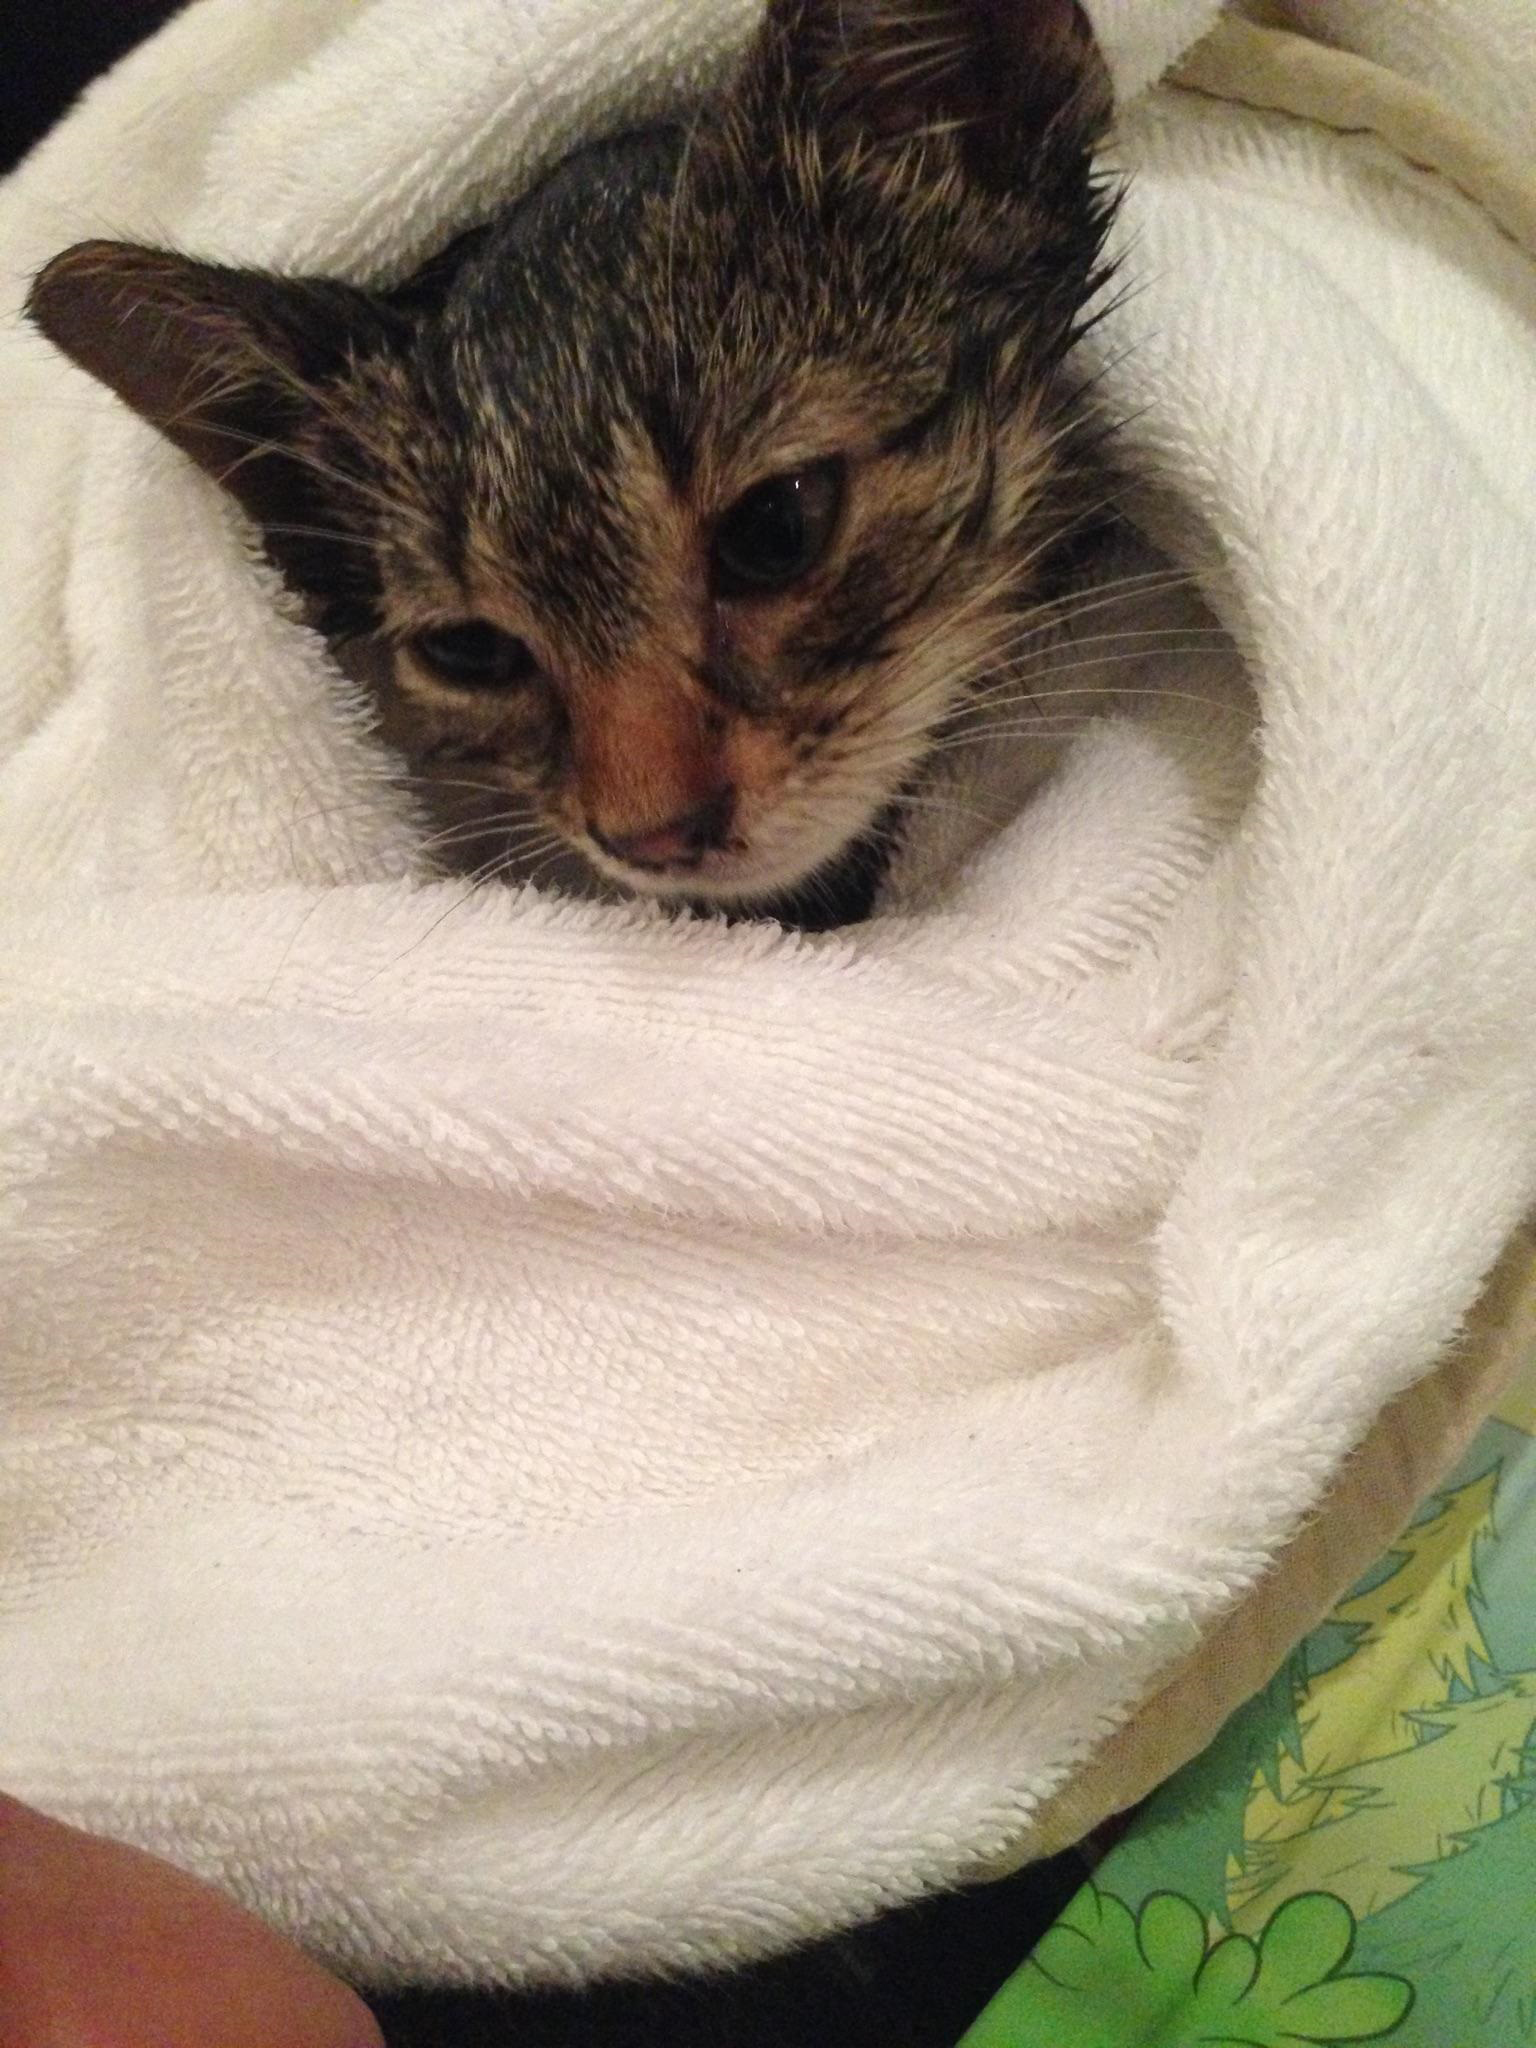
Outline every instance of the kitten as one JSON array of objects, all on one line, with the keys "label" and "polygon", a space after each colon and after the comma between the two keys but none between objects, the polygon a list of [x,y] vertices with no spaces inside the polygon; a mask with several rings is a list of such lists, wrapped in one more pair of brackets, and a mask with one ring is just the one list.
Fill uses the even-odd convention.
[{"label": "kitten", "polygon": [[588,146],[392,294],[220,267],[102,240],[66,250],[35,281],[28,310],[45,335],[165,434],[236,499],[325,634],[378,654],[381,731],[455,826],[442,839],[468,865],[495,864],[531,842],[575,851],[591,874],[627,890],[829,924],[866,911],[902,807],[975,688],[1065,585],[1103,523],[1093,426],[1070,380],[1066,358],[1099,283],[1111,200],[1090,161],[1111,109],[1107,75],[1076,0],[774,0],[734,83],[690,122]]}]

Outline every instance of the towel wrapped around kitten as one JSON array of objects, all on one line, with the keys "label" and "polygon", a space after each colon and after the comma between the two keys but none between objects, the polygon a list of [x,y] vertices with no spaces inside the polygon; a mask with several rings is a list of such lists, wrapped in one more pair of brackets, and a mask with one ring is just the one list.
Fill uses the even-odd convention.
[{"label": "towel wrapped around kitten", "polygon": [[[0,1105],[5,1227],[0,1232],[0,1782],[38,1806],[188,1864],[367,1980],[592,1977],[776,1948],[977,1870],[1105,1809],[1089,1752],[1127,1718],[1164,1760],[1190,1732],[1160,1687],[1186,1656],[1206,1706],[1234,1683],[1222,1626],[1311,1520],[1345,1556],[1331,1485],[1396,1397],[1409,1415],[1536,1184],[1536,700],[1528,682],[1536,587],[1536,268],[1461,189],[1367,138],[1253,108],[1247,75],[1139,91],[1218,17],[1217,0],[1090,0],[1116,86],[1123,292],[1050,374],[1046,343],[1080,314],[1017,295],[1042,411],[1027,467],[981,491],[972,453],[1009,413],[1006,350],[872,446],[846,393],[805,389],[807,442],[743,399],[730,436],[712,412],[743,337],[723,302],[675,401],[711,429],[687,468],[605,358],[605,415],[633,422],[550,490],[525,566],[511,543],[527,471],[431,490],[445,438],[334,417],[347,378],[414,377],[451,409],[465,346],[434,325],[491,283],[495,235],[421,274],[457,231],[543,232],[505,203],[594,136],[645,133],[584,170],[645,219],[619,251],[668,250],[646,152],[731,100],[758,0],[202,0],[83,103],[0,194],[0,578],[11,656],[0,668]],[[1074,13],[1049,1],[825,0],[836,31],[931,22],[908,76],[875,63],[877,115],[939,71],[938,117],[817,160],[861,206],[928,165],[963,212],[939,255],[986,336],[1009,288],[965,223],[1019,251],[1056,216],[992,188],[1012,132],[971,118],[1009,32],[1086,74]],[[978,564],[1019,516],[1075,526],[1049,434],[1101,405],[1145,521],[1250,657],[1263,717],[1245,728],[1227,655],[1199,655],[1173,591],[1142,621],[1114,609],[1092,511],[1046,578],[1010,549],[997,612]],[[888,531],[954,582],[901,589],[889,643],[842,650],[891,746],[858,758],[859,802],[793,811],[849,734],[784,757],[833,592],[889,610],[870,537]],[[968,712],[1010,764],[1116,679],[1129,687],[998,833],[966,840]],[[1514,106],[1488,31],[1505,0],[1400,0],[1454,72]],[[436,875],[416,791],[463,777],[471,874],[531,846],[532,889]],[[18,317],[24,281],[90,234],[188,252],[66,257],[37,290],[44,325],[165,427],[138,418]],[[514,359],[476,447],[558,447],[592,412],[530,418]],[[380,564],[370,436],[423,488]],[[1094,201],[1069,88],[1046,120],[1078,229]],[[813,37],[806,97],[841,137],[868,70],[825,68]],[[874,917],[834,864],[860,842],[893,856]],[[618,902],[546,892],[540,832]],[[881,330],[840,304],[837,335],[879,382]],[[958,866],[929,892],[910,856],[936,824]],[[431,769],[425,716],[490,758]],[[338,673],[333,648],[387,673],[372,699]],[[754,276],[774,245],[749,236],[726,266]],[[331,550],[316,596],[293,549]],[[1398,1432],[1419,1462],[1451,1425]],[[569,335],[587,296],[550,285]]]}]

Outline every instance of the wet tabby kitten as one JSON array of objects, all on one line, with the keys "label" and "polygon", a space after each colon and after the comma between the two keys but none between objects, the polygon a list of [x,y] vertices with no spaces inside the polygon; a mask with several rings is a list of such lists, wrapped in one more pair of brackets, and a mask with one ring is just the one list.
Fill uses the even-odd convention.
[{"label": "wet tabby kitten", "polygon": [[169,253],[97,240],[64,252],[36,280],[29,311],[42,330],[233,494],[326,635],[381,650],[381,730],[457,828],[442,841],[471,867],[534,841],[574,849],[609,884],[824,923],[865,910],[892,830],[937,741],[964,718],[968,693],[1068,579],[1092,536],[1103,492],[1065,360],[1099,273],[1109,202],[1089,162],[1110,110],[1106,74],[1076,0],[776,0],[734,83],[690,123],[592,145],[392,294],[212,266]]}]

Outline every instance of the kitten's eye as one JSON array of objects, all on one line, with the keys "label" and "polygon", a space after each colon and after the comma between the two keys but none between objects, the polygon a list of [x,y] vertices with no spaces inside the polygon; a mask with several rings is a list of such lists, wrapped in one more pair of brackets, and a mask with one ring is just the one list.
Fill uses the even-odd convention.
[{"label": "kitten's eye", "polygon": [[741,596],[784,590],[809,571],[825,552],[835,527],[843,495],[844,464],[834,458],[801,471],[771,477],[754,486],[723,514],[714,531],[711,564],[714,587],[719,596]]},{"label": "kitten's eye", "polygon": [[412,654],[441,679],[457,687],[488,690],[511,687],[533,675],[538,665],[528,644],[485,619],[471,619],[422,630],[412,636],[407,644]]}]

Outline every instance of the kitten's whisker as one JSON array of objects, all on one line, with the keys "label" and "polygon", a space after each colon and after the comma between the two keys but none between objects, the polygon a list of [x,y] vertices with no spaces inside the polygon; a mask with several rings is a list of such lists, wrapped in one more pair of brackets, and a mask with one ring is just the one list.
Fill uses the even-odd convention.
[{"label": "kitten's whisker", "polygon": [[[504,847],[510,841],[516,851],[540,851],[545,840],[554,845],[562,844],[559,834],[523,809],[494,812],[481,819],[456,819],[416,840],[414,851],[419,855],[435,855],[456,845],[469,844],[478,838],[495,836]],[[370,810],[373,806],[367,797],[357,797],[307,811],[289,820],[290,829],[331,817]],[[486,792],[506,796],[506,792],[485,784]]]},{"label": "kitten's whisker", "polygon": [[955,813],[967,816],[988,827],[995,828],[1003,822],[1006,814],[995,807],[987,807],[935,790],[923,790],[902,795],[897,800],[901,811],[924,810],[944,814]]},{"label": "kitten's whisker", "polygon": [[517,800],[520,793],[509,788],[503,783],[445,776],[435,773],[408,773],[391,775],[392,780],[404,785],[414,785],[426,790],[460,789],[494,795],[504,800]]},{"label": "kitten's whisker", "polygon": [[431,847],[464,842],[473,838],[494,835],[507,844],[542,836],[559,837],[547,820],[540,816],[523,811],[505,811],[491,814],[483,819],[464,819],[452,821],[440,832],[431,835],[423,843],[423,851]]},{"label": "kitten's whisker", "polygon": [[1192,645],[1217,639],[1230,646],[1230,636],[1219,626],[1172,624],[1166,626],[1113,628],[1090,634],[1065,633],[1062,644],[1072,648],[1097,645],[1109,641],[1182,639]]},{"label": "kitten's whisker", "polygon": [[361,793],[324,806],[291,816],[288,822],[293,827],[350,810],[367,810],[401,792],[419,802],[419,791],[435,790],[447,787],[468,789],[506,799],[511,793],[499,785],[452,781],[446,778],[420,777],[395,773],[384,767],[379,771],[376,789],[370,793]]},{"label": "kitten's whisker", "polygon": [[1068,630],[1080,619],[1122,603],[1159,596],[1168,592],[1188,590],[1195,587],[1195,579],[1189,572],[1155,571],[1116,579],[1057,601],[1044,609],[1042,617]]},{"label": "kitten's whisker", "polygon": [[960,736],[952,736],[939,742],[935,749],[935,753],[947,753],[959,750],[968,745],[1009,740],[1036,739],[1054,742],[1079,738],[1083,731],[1083,722],[1066,714],[1053,714],[1039,719],[1027,718],[1002,721],[965,739]]},{"label": "kitten's whisker", "polygon": [[1083,737],[1086,717],[1052,713],[1039,719],[1000,724],[996,727],[964,734],[944,735],[936,741],[932,751],[935,762],[942,756],[960,756],[999,740],[1030,740],[1053,746]]},{"label": "kitten's whisker", "polygon": [[1064,650],[1055,646],[1018,652],[1008,647],[983,647],[942,672],[955,713],[987,703],[1000,693],[1028,694],[1055,677],[1091,670],[1156,660],[1232,659],[1227,644],[1202,641],[1130,648],[1087,655],[1067,662],[1059,658]]},{"label": "kitten's whisker", "polygon": [[1071,662],[1046,661],[1027,669],[1017,657],[1001,667],[987,680],[988,671],[996,665],[984,662],[979,668],[955,670],[952,677],[957,692],[956,711],[983,707],[1000,696],[1034,696],[1055,677],[1166,658],[1182,663],[1213,658],[1228,659],[1227,648],[1206,645],[1103,652]]},{"label": "kitten's whisker", "polygon": [[[1034,646],[1027,644],[1033,635],[1014,637],[1000,634],[993,644],[980,647],[963,662],[946,671],[952,681],[969,683],[995,669],[999,683],[1009,687],[1022,676],[1064,673],[1102,661],[1178,659],[1186,655],[1231,654],[1225,636],[1213,631],[1199,636],[1175,628],[1167,631],[1108,633]],[[1105,649],[1104,653],[1088,653],[1072,663],[1062,662],[1060,655],[1095,648]]]},{"label": "kitten's whisker", "polygon": [[[1091,702],[1075,710],[1050,709],[1026,699],[1017,705],[1001,707],[1000,715],[937,736],[930,749],[932,756],[975,749],[1002,738],[1033,737],[1056,739],[1081,735],[1097,714]],[[1241,721],[1241,714],[1232,705],[1186,693],[1185,700],[1219,717]],[[1116,700],[1133,693],[1105,692],[1104,696]]]},{"label": "kitten's whisker", "polygon": [[262,529],[266,534],[300,538],[311,538],[337,545],[364,549],[373,552],[375,544],[370,537],[335,529],[284,521],[267,521]]},{"label": "kitten's whisker", "polygon": [[[509,863],[511,856],[499,856],[488,861],[472,873],[465,888],[410,946],[388,963],[389,968],[398,966],[401,961],[425,944],[448,918],[464,907],[485,883],[494,879]],[[380,968],[363,980],[357,987],[366,988],[388,969]]]},{"label": "kitten's whisker", "polygon": [[530,824],[526,819],[515,817],[490,818],[483,822],[461,822],[429,835],[418,844],[416,851],[421,854],[441,854],[453,848],[471,846],[477,841],[494,839],[498,844],[510,848],[542,836],[545,828]]},{"label": "kitten's whisker", "polygon": [[[1150,662],[1216,654],[1230,656],[1231,650],[1224,636],[1215,634],[1199,638],[1171,631],[1166,634],[1102,634],[1040,647],[1005,642],[997,649],[987,650],[966,665],[970,676],[983,675],[989,663],[996,668],[1004,683],[1022,674],[1046,675],[1103,661],[1130,659]],[[1090,650],[1069,663],[1059,659],[1064,654],[1078,655],[1083,649]]]},{"label": "kitten's whisker", "polygon": [[[511,843],[494,835],[491,845],[482,849],[478,841],[468,843],[464,858],[455,859],[446,853],[438,861],[433,872],[443,877],[476,871],[488,862],[497,864],[502,868],[533,861],[544,855],[558,853],[565,842],[542,837]],[[475,858],[477,851],[481,853],[479,860]]]},{"label": "kitten's whisker", "polygon": [[1147,585],[1174,587],[1187,587],[1196,581],[1194,572],[1175,568],[1165,563],[1155,567],[1137,571],[1128,571],[1111,578],[1096,578],[1072,594],[1093,600],[1127,590],[1137,590]]},{"label": "kitten's whisker", "polygon": [[[1042,698],[1050,695],[1092,693],[1093,685],[1076,685],[1069,691],[1053,691],[1053,678],[1129,665],[1145,665],[1150,656],[1145,649],[1099,655],[1063,663],[1052,663],[1030,672],[1015,669],[1007,679],[999,679],[999,688],[1015,687],[1020,700]],[[1140,689],[1111,683],[1105,686],[1104,695],[1140,694],[1174,698],[1182,693],[1173,688],[1151,683]],[[1212,659],[1229,661],[1228,651],[1224,647],[1200,646],[1170,651],[1181,662]],[[956,710],[985,705],[990,699],[987,689],[959,701]]]}]

